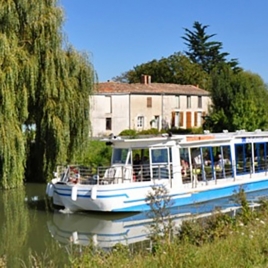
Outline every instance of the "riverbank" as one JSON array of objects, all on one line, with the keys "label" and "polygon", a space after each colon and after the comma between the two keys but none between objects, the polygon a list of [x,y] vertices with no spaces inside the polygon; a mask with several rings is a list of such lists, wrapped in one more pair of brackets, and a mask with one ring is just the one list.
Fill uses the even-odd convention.
[{"label": "riverbank", "polygon": [[128,248],[124,247],[115,248],[112,252],[108,253],[88,251],[80,256],[73,259],[73,267],[181,267],[185,268],[189,267],[204,267],[208,268],[225,267],[268,267],[268,211],[266,203],[257,211],[251,211],[248,207],[244,206],[240,214],[235,218],[228,215],[220,214],[214,215],[205,221],[203,219],[195,221],[188,221],[183,224],[180,234],[171,239],[167,234],[156,239],[152,252],[138,251],[132,255]]},{"label": "riverbank", "polygon": [[[209,218],[192,219],[183,222],[178,232],[174,232],[174,227],[171,221],[163,225],[162,219],[157,219],[158,225],[151,225],[151,245],[146,248],[139,246],[130,247],[119,245],[115,246],[112,250],[106,252],[93,246],[73,248],[73,252],[70,256],[70,265],[65,267],[151,267],[204,267],[208,268],[223,267],[268,267],[268,200],[262,200],[259,207],[253,210],[246,201],[243,195],[240,196],[241,209],[235,217],[231,215],[218,212],[214,212]],[[51,261],[33,267],[58,267]],[[35,266],[40,261],[35,260]],[[34,258],[32,258],[32,264],[34,265]]]}]

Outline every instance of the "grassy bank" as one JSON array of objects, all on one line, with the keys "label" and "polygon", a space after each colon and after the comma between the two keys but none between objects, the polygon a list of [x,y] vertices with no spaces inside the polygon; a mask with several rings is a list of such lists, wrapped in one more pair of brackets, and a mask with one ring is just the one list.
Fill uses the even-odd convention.
[{"label": "grassy bank", "polygon": [[[119,246],[109,253],[98,252],[94,252],[88,248],[83,254],[72,259],[72,266],[75,267],[184,267],[204,267],[208,268],[223,267],[268,267],[268,216],[267,211],[261,210],[253,216],[247,223],[243,223],[240,215],[236,221],[219,214],[216,219],[212,219],[207,227],[211,229],[206,229],[201,222],[187,222],[183,228],[188,229],[185,233],[174,237],[171,241],[167,236],[156,241],[153,252],[144,251],[138,251],[133,254],[125,247]],[[188,234],[190,228],[192,233]]]}]

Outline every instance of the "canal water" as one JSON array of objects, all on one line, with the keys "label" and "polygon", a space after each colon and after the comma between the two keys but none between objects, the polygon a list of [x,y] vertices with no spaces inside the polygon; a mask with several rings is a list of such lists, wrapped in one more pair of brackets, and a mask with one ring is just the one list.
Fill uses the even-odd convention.
[{"label": "canal water", "polygon": [[[2,263],[6,263],[8,267],[35,267],[35,262],[48,264],[50,260],[59,267],[69,263],[69,257],[74,254],[78,254],[82,252],[84,247],[88,245],[99,247],[104,250],[108,250],[118,243],[129,245],[133,245],[144,242],[146,249],[148,249],[148,236],[150,232],[150,227],[153,221],[147,213],[118,213],[114,214],[100,213],[85,213],[65,214],[52,208],[50,202],[45,197],[46,184],[27,184],[24,189],[5,191],[0,191],[0,267],[4,267]],[[235,206],[236,201],[231,198],[229,199],[219,199],[216,204],[212,202],[193,207],[193,213],[206,213],[218,207],[225,209]],[[174,225],[179,227],[183,220],[192,216],[174,207],[170,212]],[[268,191],[263,191],[248,197],[253,203],[257,198],[268,196]]]}]

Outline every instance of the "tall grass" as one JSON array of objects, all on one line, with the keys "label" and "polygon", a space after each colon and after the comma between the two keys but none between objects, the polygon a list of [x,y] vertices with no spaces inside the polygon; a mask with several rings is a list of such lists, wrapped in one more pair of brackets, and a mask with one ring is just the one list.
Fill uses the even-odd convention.
[{"label": "tall grass", "polygon": [[[191,267],[205,267],[210,268],[223,267],[268,267],[268,218],[267,211],[260,217],[253,218],[247,225],[243,224],[239,215],[235,223],[228,220],[224,224],[214,224],[216,227],[212,228],[211,232],[204,227],[203,231],[206,235],[206,239],[202,236],[193,238],[193,234],[185,234],[176,236],[171,242],[167,236],[163,236],[162,243],[158,243],[153,252],[147,251],[138,251],[132,254],[127,246],[117,246],[110,252],[105,253],[101,250],[93,252],[92,248],[86,248],[82,255],[72,258],[72,266],[75,267],[180,267],[184,268]],[[208,227],[212,225],[213,219],[218,223],[221,221],[219,216],[210,219]],[[194,222],[198,226],[201,222]],[[257,216],[261,216],[260,210]],[[223,217],[225,222],[226,215]]]}]

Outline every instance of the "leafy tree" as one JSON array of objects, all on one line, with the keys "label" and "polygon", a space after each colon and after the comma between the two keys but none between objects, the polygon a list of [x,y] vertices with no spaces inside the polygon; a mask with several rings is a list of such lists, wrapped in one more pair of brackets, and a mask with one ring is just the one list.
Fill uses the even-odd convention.
[{"label": "leafy tree", "polygon": [[230,54],[226,52],[221,52],[222,48],[222,43],[217,41],[210,41],[216,34],[207,35],[206,31],[209,26],[207,25],[203,25],[198,22],[194,22],[193,26],[194,30],[192,31],[186,28],[185,29],[185,36],[181,37],[186,41],[187,48],[188,46],[189,51],[185,52],[192,62],[200,65],[202,69],[208,73],[210,73],[215,66],[220,63],[225,62],[237,71],[240,69],[237,67],[238,63],[236,59],[230,59],[232,60],[227,62],[226,57]]},{"label": "leafy tree", "polygon": [[[0,9],[0,114],[0,135],[2,142],[0,149],[0,180],[2,188],[10,188],[17,187],[23,184],[24,175],[43,181],[49,177],[56,164],[65,162],[72,159],[73,152],[81,145],[88,135],[88,115],[89,107],[88,96],[92,90],[94,79],[94,71],[87,56],[76,51],[68,45],[64,48],[63,37],[61,30],[63,19],[63,12],[57,5],[57,0],[12,0],[1,2]],[[26,140],[28,129],[34,130],[35,134]]]},{"label": "leafy tree", "polygon": [[83,151],[77,151],[75,155],[74,156],[75,163],[83,164],[90,167],[95,168],[95,172],[98,166],[109,166],[111,162],[112,148],[112,147],[108,145],[103,141],[96,140],[92,139],[93,140],[88,140],[84,143],[83,147]]},{"label": "leafy tree", "polygon": [[188,57],[187,57],[181,53],[175,53],[167,58],[163,58],[159,60],[153,60],[147,63],[135,66],[133,69],[123,74],[119,77],[114,78],[115,81],[127,81],[130,83],[139,83],[143,74],[150,75],[153,83],[164,83],[185,84],[189,84],[198,85],[203,88],[208,85],[209,76],[201,69],[199,65],[191,62]]},{"label": "leafy tree", "polygon": [[204,128],[210,129],[215,132],[220,132],[224,129],[231,131],[242,129],[250,131],[257,129],[264,129],[268,127],[268,113],[265,107],[268,100],[268,92],[263,80],[258,75],[246,72],[240,72],[237,74],[226,64],[222,64],[220,68],[217,68],[212,71],[212,80],[211,95],[213,106],[210,114],[205,123]]}]

